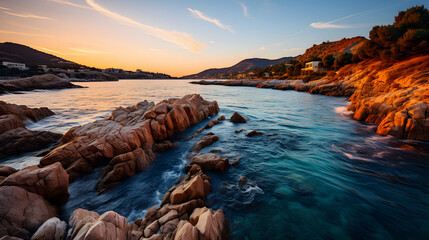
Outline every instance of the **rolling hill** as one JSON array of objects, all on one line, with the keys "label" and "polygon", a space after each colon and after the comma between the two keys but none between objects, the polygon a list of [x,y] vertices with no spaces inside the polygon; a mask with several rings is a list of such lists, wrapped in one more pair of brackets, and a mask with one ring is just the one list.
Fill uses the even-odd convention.
[{"label": "rolling hill", "polygon": [[77,68],[81,66],[81,65],[55,56],[50,54],[45,53],[24,45],[9,42],[0,43],[0,62],[6,61],[13,62],[25,63],[27,66],[46,65],[49,67],[58,67],[65,68],[63,67],[73,68]]},{"label": "rolling hill", "polygon": [[215,68],[206,70],[199,73],[182,77],[182,78],[191,79],[204,78],[202,79],[213,78],[220,78],[227,77],[233,74],[251,72],[255,68],[264,68],[270,65],[281,63],[284,63],[295,58],[293,57],[285,57],[273,60],[268,59],[256,58],[246,59],[241,61],[233,66],[225,68]]}]

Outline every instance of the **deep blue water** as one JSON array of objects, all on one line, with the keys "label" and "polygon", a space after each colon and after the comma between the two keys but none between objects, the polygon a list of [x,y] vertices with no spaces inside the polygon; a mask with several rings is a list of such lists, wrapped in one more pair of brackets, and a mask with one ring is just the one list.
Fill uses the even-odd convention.
[{"label": "deep blue water", "polygon": [[[171,97],[178,97],[191,93],[200,93],[205,99],[218,101],[221,111],[219,115],[231,116],[235,110],[249,119],[247,124],[233,124],[226,121],[209,129],[220,137],[219,141],[201,152],[207,152],[213,149],[221,149],[224,155],[233,161],[239,159],[241,163],[221,173],[207,173],[212,179],[213,192],[208,197],[209,207],[223,209],[230,223],[233,239],[429,239],[429,147],[427,143],[401,140],[375,135],[376,126],[355,121],[345,109],[347,105],[346,99],[289,91],[240,87],[210,86],[192,85],[185,81],[124,81],[108,83],[78,83],[90,88],[34,92],[17,95],[0,95],[0,100],[36,107],[47,106],[58,114],[36,123],[30,123],[29,128],[64,132],[72,126],[102,118],[116,107],[134,104],[145,99],[156,101]],[[94,188],[102,168],[70,184],[70,199],[63,209],[63,216],[66,220],[75,208],[83,208],[101,213],[113,210],[127,217],[130,222],[143,217],[149,207],[159,204],[165,191],[169,189],[182,173],[190,147],[199,138],[188,141],[179,140],[179,147],[161,154],[146,170],[124,181],[117,188],[97,196]],[[8,158],[0,164],[21,167],[37,163],[39,159],[28,155]],[[206,120],[179,134],[182,139],[192,134],[210,120]],[[262,131],[264,135],[247,138],[244,132],[238,134],[233,131],[242,129]],[[241,176],[246,176],[250,184],[238,188],[237,183]]]}]

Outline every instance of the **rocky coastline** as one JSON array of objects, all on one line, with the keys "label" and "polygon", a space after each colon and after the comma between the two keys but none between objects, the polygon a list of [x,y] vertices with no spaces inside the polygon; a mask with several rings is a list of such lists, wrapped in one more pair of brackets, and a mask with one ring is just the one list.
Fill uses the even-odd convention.
[{"label": "rocky coastline", "polygon": [[190,82],[194,84],[209,85],[240,86],[266,88],[281,90],[292,90],[331,96],[348,97],[351,104],[347,109],[354,112],[354,119],[378,125],[377,133],[381,135],[390,135],[402,139],[408,139],[424,141],[429,141],[429,56],[420,56],[397,62],[387,62],[371,60],[366,60],[356,64],[347,65],[339,70],[335,75],[318,80],[307,82],[300,80],[213,80],[209,81],[205,80]]},{"label": "rocky coastline", "polygon": [[11,93],[22,91],[31,91],[39,89],[53,89],[76,88],[81,88],[81,86],[76,85],[71,83],[71,82],[58,77],[52,74],[45,74],[43,75],[38,75],[26,78],[12,80],[0,81],[0,94]]},{"label": "rocky coastline", "polygon": [[[221,209],[215,211],[206,207],[206,197],[211,192],[210,179],[203,171],[222,171],[230,165],[228,160],[214,154],[191,154],[192,159],[185,169],[186,175],[177,180],[177,184],[167,191],[160,206],[155,206],[149,209],[144,218],[128,224],[126,218],[112,211],[102,214],[82,209],[75,209],[68,222],[60,220],[60,208],[69,198],[68,188],[69,182],[88,172],[97,161],[110,159],[96,187],[101,192],[113,186],[124,177],[130,177],[138,171],[144,170],[155,157],[155,150],[162,145],[163,149],[176,146],[168,140],[176,133],[183,131],[190,126],[218,113],[219,109],[216,101],[211,102],[204,100],[198,93],[180,98],[164,100],[157,104],[145,101],[129,107],[120,107],[113,111],[111,117],[73,128],[61,138],[61,144],[41,159],[40,164],[18,170],[5,166],[0,166],[0,233],[1,239],[184,239],[230,239],[229,224]],[[25,116],[37,119],[53,113],[46,108],[34,109],[4,103],[0,110],[12,109],[17,118]],[[216,118],[217,124],[226,117]],[[203,136],[215,136],[209,133]]]}]

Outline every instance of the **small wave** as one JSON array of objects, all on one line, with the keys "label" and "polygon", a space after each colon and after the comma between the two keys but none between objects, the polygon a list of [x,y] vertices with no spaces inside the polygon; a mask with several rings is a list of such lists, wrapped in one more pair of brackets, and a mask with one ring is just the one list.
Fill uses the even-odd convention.
[{"label": "small wave", "polygon": [[345,156],[349,158],[349,159],[358,160],[369,162],[374,162],[374,160],[367,158],[356,156],[352,154],[344,152],[342,152]]},{"label": "small wave", "polygon": [[348,111],[347,108],[347,107],[342,106],[340,107],[335,107],[334,109],[335,113],[337,113],[344,116],[349,116],[353,115],[353,112],[352,111]]},{"label": "small wave", "polygon": [[180,176],[180,172],[171,171],[167,171],[162,174],[162,180],[163,178],[164,182],[167,182],[172,179],[178,179]]},{"label": "small wave", "polygon": [[244,185],[240,186],[230,184],[226,185],[225,189],[227,190],[228,199],[236,205],[248,205],[252,203],[256,198],[258,195],[262,195],[265,193],[264,192],[259,186],[254,183],[249,183]]}]

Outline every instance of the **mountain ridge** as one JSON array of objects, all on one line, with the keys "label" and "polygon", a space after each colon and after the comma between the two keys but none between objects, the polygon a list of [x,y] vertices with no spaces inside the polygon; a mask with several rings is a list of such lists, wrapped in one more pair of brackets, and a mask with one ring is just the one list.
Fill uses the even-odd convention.
[{"label": "mountain ridge", "polygon": [[220,68],[211,68],[200,72],[195,74],[187,75],[180,78],[192,79],[199,78],[219,78],[226,77],[233,74],[240,73],[246,73],[251,71],[255,68],[263,68],[274,64],[283,63],[295,58],[296,57],[284,57],[276,59],[255,58],[251,58],[245,59],[230,67]]}]

